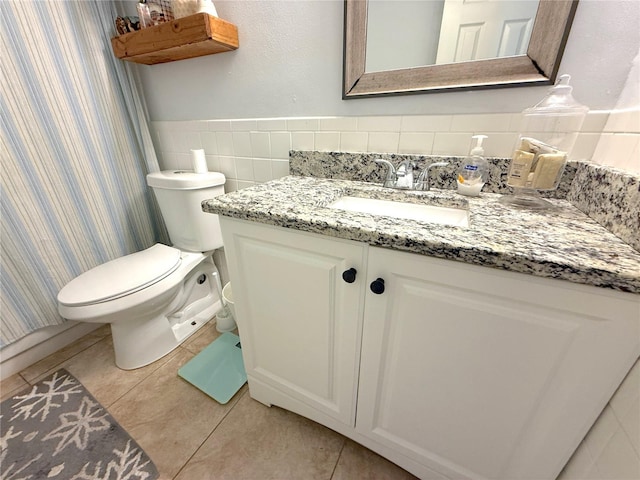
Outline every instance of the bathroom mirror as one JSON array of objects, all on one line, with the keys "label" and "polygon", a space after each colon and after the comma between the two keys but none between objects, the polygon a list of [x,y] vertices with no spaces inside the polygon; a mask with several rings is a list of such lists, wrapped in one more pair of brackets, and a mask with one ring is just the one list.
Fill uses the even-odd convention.
[{"label": "bathroom mirror", "polygon": [[[369,0],[344,0],[344,45],[343,98],[348,99],[366,96],[423,93],[473,88],[488,88],[550,84],[554,82],[576,8],[578,0],[540,0],[532,26],[529,30],[521,29],[522,35],[529,39],[526,53],[502,57],[468,61],[453,61],[445,63],[375,71],[367,71],[367,40]],[[443,4],[447,2],[464,3],[469,0],[440,0]],[[391,45],[391,48],[412,48],[411,46],[399,47]],[[461,24],[452,27],[460,32]],[[441,31],[445,30],[448,25],[441,25]]]}]

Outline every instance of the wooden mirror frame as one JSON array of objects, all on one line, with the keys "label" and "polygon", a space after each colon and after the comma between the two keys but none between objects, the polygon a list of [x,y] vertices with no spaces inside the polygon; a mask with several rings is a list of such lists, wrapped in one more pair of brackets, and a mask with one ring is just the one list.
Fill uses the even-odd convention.
[{"label": "wooden mirror frame", "polygon": [[526,55],[384,71],[365,72],[368,0],[344,0],[344,40],[343,99],[371,96],[437,92],[474,88],[488,88],[553,84],[555,80],[570,28],[579,0],[540,0],[528,48]]}]

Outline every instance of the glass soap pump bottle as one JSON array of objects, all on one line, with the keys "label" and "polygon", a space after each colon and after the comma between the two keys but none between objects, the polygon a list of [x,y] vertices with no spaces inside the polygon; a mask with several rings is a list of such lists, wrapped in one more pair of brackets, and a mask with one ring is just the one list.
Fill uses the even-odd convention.
[{"label": "glass soap pump bottle", "polygon": [[541,209],[552,208],[552,204],[540,197],[540,191],[554,191],[559,184],[569,155],[575,143],[582,124],[589,109],[576,101],[572,95],[572,88],[569,84],[570,75],[561,75],[556,83],[539,103],[523,111],[523,118],[519,136],[513,153],[506,184],[514,189],[514,194],[500,198],[500,203],[520,208]]}]

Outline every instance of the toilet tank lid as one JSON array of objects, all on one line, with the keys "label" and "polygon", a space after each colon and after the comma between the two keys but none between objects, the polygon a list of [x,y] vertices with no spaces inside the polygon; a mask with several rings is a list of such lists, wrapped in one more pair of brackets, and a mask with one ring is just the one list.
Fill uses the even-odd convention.
[{"label": "toilet tank lid", "polygon": [[147,175],[147,184],[152,187],[176,190],[188,190],[213,187],[215,186],[224,185],[226,180],[224,174],[218,172],[196,173],[186,170],[170,170],[151,173]]},{"label": "toilet tank lid", "polygon": [[181,253],[179,249],[161,244],[156,244],[145,250],[118,258],[97,266],[83,273],[68,283],[58,294],[58,303],[68,306],[78,306],[94,304],[122,297],[143,289],[163,279],[177,269],[181,260]]}]

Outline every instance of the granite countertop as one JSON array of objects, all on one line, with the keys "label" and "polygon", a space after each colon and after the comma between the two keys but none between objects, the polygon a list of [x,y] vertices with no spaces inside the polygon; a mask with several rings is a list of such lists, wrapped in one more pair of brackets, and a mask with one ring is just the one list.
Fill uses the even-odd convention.
[{"label": "granite countertop", "polygon": [[[353,181],[294,176],[283,178],[204,201],[203,211],[256,222],[362,242],[372,245],[538,276],[567,280],[572,282],[640,294],[640,254],[565,200],[549,200],[558,208],[547,211],[536,211],[511,208],[498,203],[499,194],[482,193],[480,197],[464,197],[451,190],[433,190],[429,192],[411,192],[388,189],[375,184]],[[420,222],[326,208],[328,204],[344,195],[369,198],[390,199],[444,206],[469,207],[469,227],[459,227]]]}]

